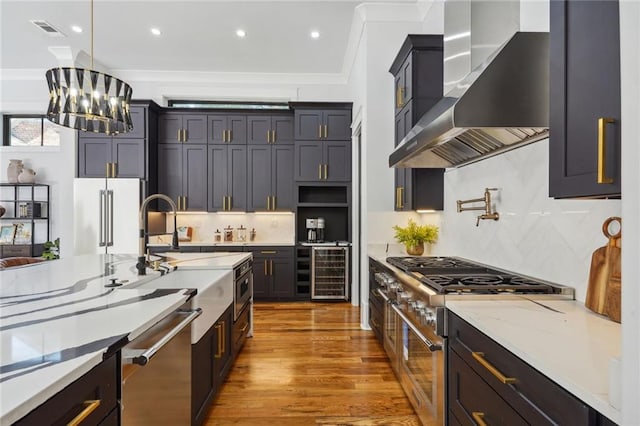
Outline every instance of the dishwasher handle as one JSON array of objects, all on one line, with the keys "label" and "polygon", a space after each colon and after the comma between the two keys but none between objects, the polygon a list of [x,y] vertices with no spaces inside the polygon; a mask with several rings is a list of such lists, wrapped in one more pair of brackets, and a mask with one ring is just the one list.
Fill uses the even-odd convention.
[{"label": "dishwasher handle", "polygon": [[136,364],[142,366],[146,365],[155,354],[174,337],[179,333],[198,317],[202,314],[202,308],[197,308],[193,310],[181,311],[177,312],[180,314],[187,314],[189,315],[153,345],[149,348],[144,350],[129,350],[123,349],[122,358],[123,363],[132,364]]}]

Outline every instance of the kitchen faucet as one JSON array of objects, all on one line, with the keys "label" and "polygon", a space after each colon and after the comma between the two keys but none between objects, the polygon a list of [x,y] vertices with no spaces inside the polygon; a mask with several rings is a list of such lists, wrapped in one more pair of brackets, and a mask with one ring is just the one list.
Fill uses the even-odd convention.
[{"label": "kitchen faucet", "polygon": [[[495,211],[492,211],[491,199],[491,195],[490,191],[497,191],[499,188],[485,188],[484,197],[480,198],[473,199],[467,200],[457,200],[457,211],[459,212],[477,210],[483,211],[486,213],[477,216],[476,226],[479,226],[479,222],[481,219],[484,220],[491,219],[497,221],[499,218],[499,213]],[[478,202],[484,202],[484,206],[470,207],[463,207],[463,204],[475,203]]]},{"label": "kitchen faucet", "polygon": [[144,199],[140,207],[139,218],[139,255],[137,261],[136,267],[139,275],[146,275],[146,266],[145,254],[147,250],[146,233],[147,235],[145,216],[147,207],[150,202],[155,199],[161,199],[167,201],[170,205],[173,211],[174,217],[174,229],[172,239],[172,249],[179,249],[177,229],[177,209],[176,205],[172,199],[166,195],[162,194],[152,194]]}]

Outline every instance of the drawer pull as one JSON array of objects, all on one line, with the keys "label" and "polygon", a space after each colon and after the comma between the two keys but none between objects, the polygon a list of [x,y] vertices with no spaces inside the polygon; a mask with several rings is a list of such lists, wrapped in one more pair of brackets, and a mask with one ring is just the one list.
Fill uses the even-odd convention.
[{"label": "drawer pull", "polygon": [[487,426],[487,424],[484,420],[484,415],[486,415],[482,412],[472,412],[472,416],[475,422],[480,426]]},{"label": "drawer pull", "polygon": [[506,384],[512,384],[517,382],[517,378],[508,377],[506,376],[484,358],[484,352],[472,352],[473,358],[495,376],[501,383]]},{"label": "drawer pull", "polygon": [[277,251],[275,250],[265,250],[261,251],[261,254],[277,254]]},{"label": "drawer pull", "polygon": [[89,400],[82,402],[85,407],[78,415],[67,424],[67,426],[76,426],[80,424],[84,420],[94,411],[100,406],[101,400]]},{"label": "drawer pull", "polygon": [[242,328],[240,332],[243,333],[246,331],[249,325],[249,323],[246,323],[243,328]]},{"label": "drawer pull", "polygon": [[598,118],[598,150],[597,173],[597,184],[609,184],[613,183],[613,179],[606,176],[606,128],[607,124],[612,124],[616,121],[612,118]]}]

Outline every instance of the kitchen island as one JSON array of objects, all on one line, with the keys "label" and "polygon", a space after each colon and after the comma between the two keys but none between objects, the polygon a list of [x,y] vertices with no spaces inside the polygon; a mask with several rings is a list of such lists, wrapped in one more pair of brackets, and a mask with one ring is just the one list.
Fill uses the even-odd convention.
[{"label": "kitchen island", "polygon": [[[0,317],[0,404],[1,410],[0,425],[11,424],[18,420],[85,374],[194,296],[197,285],[184,281],[184,288],[154,288],[149,283],[161,277],[161,272],[147,269],[147,276],[138,276],[135,266],[136,255],[91,255],[70,257],[0,272],[0,296],[2,309]],[[230,269],[238,263],[251,257],[249,253],[212,253],[208,255],[200,254],[183,254],[170,266],[180,269]],[[115,281],[123,286],[107,287]]]}]

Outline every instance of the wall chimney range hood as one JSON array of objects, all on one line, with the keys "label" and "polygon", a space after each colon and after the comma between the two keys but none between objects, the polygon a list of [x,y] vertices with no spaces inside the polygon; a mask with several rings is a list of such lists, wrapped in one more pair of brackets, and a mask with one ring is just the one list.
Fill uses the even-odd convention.
[{"label": "wall chimney range hood", "polygon": [[514,36],[500,47],[480,65],[470,73],[419,119],[389,158],[390,167],[436,168],[462,166],[522,145],[540,140],[548,136],[549,106],[549,33],[539,32],[516,32]]}]

